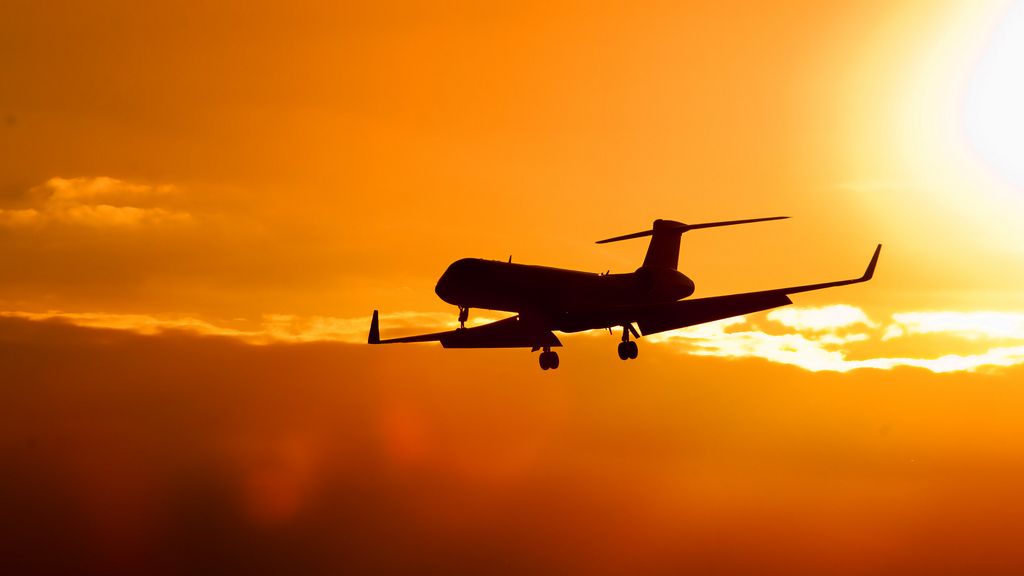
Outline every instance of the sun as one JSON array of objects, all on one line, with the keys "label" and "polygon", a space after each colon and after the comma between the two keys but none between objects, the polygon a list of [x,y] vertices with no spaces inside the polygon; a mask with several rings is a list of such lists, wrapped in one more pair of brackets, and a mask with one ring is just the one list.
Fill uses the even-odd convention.
[{"label": "sun", "polygon": [[1018,188],[1024,187],[1024,2],[1016,1],[1008,9],[995,28],[971,78],[966,99],[966,131],[973,149],[987,165]]}]

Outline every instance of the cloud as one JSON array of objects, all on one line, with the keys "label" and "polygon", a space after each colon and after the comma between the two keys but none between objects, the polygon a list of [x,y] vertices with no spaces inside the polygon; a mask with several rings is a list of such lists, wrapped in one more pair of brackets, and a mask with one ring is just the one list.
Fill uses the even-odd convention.
[{"label": "cloud", "polygon": [[[746,318],[742,316],[695,327],[653,335],[648,340],[678,346],[687,353],[700,356],[712,356],[732,358],[760,358],[783,364],[794,365],[813,371],[831,370],[843,372],[859,367],[848,360],[842,347],[847,343],[863,341],[866,335],[856,334],[842,336],[835,334],[822,335],[817,328],[805,329],[809,335],[798,331],[778,334],[769,333],[749,324]],[[816,311],[809,310],[810,315],[814,316]]]},{"label": "cloud", "polygon": [[873,327],[874,324],[861,309],[847,305],[832,305],[818,308],[787,307],[774,310],[767,315],[768,319],[779,323],[787,327],[799,330],[822,331],[828,331],[858,325]]},{"label": "cloud", "polygon": [[193,219],[188,212],[171,208],[166,201],[177,193],[177,188],[167,185],[154,185],[135,183],[108,177],[81,177],[68,179],[55,177],[29,191],[30,206],[0,209],[0,226],[17,227],[51,224],[71,225],[98,228],[117,228],[122,229],[158,225],[187,223]]},{"label": "cloud", "polygon": [[35,209],[0,209],[0,225],[7,226],[19,226],[35,224],[41,220],[41,216],[39,211]]},{"label": "cloud", "polygon": [[203,335],[227,336],[256,343],[262,341],[263,332],[235,328],[219,325],[189,316],[156,316],[141,314],[123,314],[51,311],[41,312],[9,311],[0,311],[0,317],[40,321],[55,320],[82,327],[121,330],[147,335],[153,335],[168,331],[185,331]]},{"label": "cloud", "polygon": [[[294,315],[274,314],[262,316],[261,329],[270,341],[295,342],[304,342],[327,341],[357,343],[366,343],[370,321],[370,316],[347,318],[324,316],[303,317]],[[414,312],[406,311],[389,314],[380,321],[386,325],[382,328],[392,334],[422,331],[428,332],[454,329],[459,325],[454,314]],[[477,322],[487,322],[491,319],[477,318]]]},{"label": "cloud", "polygon": [[[1007,312],[910,312],[892,314],[890,322],[881,325],[873,321],[859,308],[843,305],[816,307],[795,307],[776,310],[766,315],[769,325],[762,327],[740,317],[651,336],[648,340],[676,345],[687,354],[731,358],[759,358],[778,363],[798,366],[807,370],[844,372],[865,368],[888,370],[900,367],[914,367],[936,372],[974,371],[979,369],[1024,364],[1024,314]],[[940,334],[947,337],[940,344],[941,353],[933,355],[896,356],[887,354],[891,349],[890,340],[928,334]],[[991,340],[981,351],[967,352],[960,343],[965,340],[976,342],[983,339]],[[873,352],[865,357],[853,358],[852,344]]]},{"label": "cloud", "polygon": [[0,532],[7,574],[272,574],[419,573],[425,565],[443,574],[623,574],[636,572],[638,558],[647,573],[905,574],[942,572],[949,566],[970,566],[992,575],[1019,560],[1024,503],[1020,498],[1021,396],[1012,394],[1014,373],[1002,379],[868,371],[840,376],[754,362],[673,356],[666,346],[647,346],[639,362],[621,363],[596,339],[578,339],[558,373],[540,372],[525,352],[492,351],[452,354],[425,349],[352,346],[241,346],[225,339],[155,337],[0,319],[0,457],[5,464],[0,484],[5,503]]},{"label": "cloud", "polygon": [[[283,314],[264,314],[258,321],[248,322],[243,320],[209,321],[190,315],[159,315],[50,311],[42,312],[0,311],[0,317],[40,321],[58,321],[82,327],[121,330],[147,335],[153,335],[171,331],[179,331],[208,336],[220,336],[238,339],[253,344],[327,342],[366,343],[371,316],[348,318],[325,316],[302,316]],[[386,336],[426,331],[450,330],[459,326],[455,314],[403,311],[388,314],[380,319]],[[495,321],[497,317],[475,315],[469,325],[477,325]]]},{"label": "cloud", "polygon": [[[645,337],[646,341],[676,349],[689,355],[728,358],[757,358],[814,371],[847,372],[864,368],[888,370],[900,367],[914,367],[938,373],[971,371],[1024,364],[1024,314],[1007,312],[910,312],[893,314],[885,324],[872,321],[863,310],[846,304],[821,307],[793,307],[767,313],[764,326],[742,316]],[[211,321],[192,315],[157,315],[48,311],[44,312],[0,311],[0,317],[58,321],[84,327],[114,329],[149,335],[172,331],[232,338],[252,344],[327,342],[365,343],[371,317],[302,316],[286,314],[265,314],[255,321],[233,320]],[[381,322],[385,337],[455,329],[458,324],[453,314],[404,311],[382,315]],[[931,342],[927,349],[936,353],[893,354],[895,338],[913,342],[915,336],[944,335],[940,343]],[[475,314],[470,325],[484,324],[499,319]]]},{"label": "cloud", "polygon": [[883,339],[888,340],[911,335],[938,334],[951,335],[972,340],[987,339],[1011,339],[1024,341],[1024,313],[1014,313],[990,311],[964,312],[935,311],[923,312],[900,313],[892,315],[893,323],[887,327]]}]

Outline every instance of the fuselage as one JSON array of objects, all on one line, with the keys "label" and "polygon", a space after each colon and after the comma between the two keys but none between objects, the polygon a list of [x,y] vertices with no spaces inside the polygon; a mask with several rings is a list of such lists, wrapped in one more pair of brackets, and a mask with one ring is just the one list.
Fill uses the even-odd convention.
[{"label": "fuselage", "polygon": [[664,268],[642,267],[633,273],[619,274],[601,274],[557,268],[471,258],[465,258],[452,263],[438,281],[435,292],[445,302],[465,308],[477,308],[547,316],[553,318],[562,315],[616,307],[673,302],[691,295],[694,291],[694,282],[677,270]]}]

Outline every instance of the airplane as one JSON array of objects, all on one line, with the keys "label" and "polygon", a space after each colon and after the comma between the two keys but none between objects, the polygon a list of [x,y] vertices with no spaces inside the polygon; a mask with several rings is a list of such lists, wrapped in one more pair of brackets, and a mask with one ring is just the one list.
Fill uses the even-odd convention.
[{"label": "airplane", "polygon": [[[696,291],[694,282],[678,270],[679,253],[682,234],[692,230],[784,219],[788,216],[771,217],[692,224],[660,219],[654,221],[650,229],[596,241],[601,244],[651,236],[643,263],[635,272],[618,274],[590,272],[514,263],[473,258],[460,259],[451,264],[437,282],[435,293],[445,302],[458,307],[460,327],[449,331],[387,339],[380,339],[378,311],[373,311],[368,339],[369,344],[405,343],[438,341],[445,348],[530,348],[533,353],[540,350],[539,363],[542,370],[557,369],[560,363],[557,352],[550,349],[563,346],[554,332],[572,333],[597,329],[623,328],[617,356],[622,360],[637,359],[639,350],[634,338],[793,304],[788,296],[797,293],[865,282],[871,279],[878,261],[882,245],[877,246],[864,274],[858,278],[743,293],[685,300]],[[465,326],[471,308],[512,312],[514,316],[471,328]]]}]

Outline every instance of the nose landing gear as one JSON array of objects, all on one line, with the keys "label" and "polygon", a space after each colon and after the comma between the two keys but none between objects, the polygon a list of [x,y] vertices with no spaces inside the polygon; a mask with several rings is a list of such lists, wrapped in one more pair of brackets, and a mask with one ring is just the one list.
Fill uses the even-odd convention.
[{"label": "nose landing gear", "polygon": [[639,337],[632,325],[623,326],[622,340],[619,344],[617,350],[619,358],[622,360],[636,359],[638,356],[638,347],[635,341],[630,340],[631,332],[634,336]]},{"label": "nose landing gear", "polygon": [[550,351],[550,347],[544,347],[539,357],[539,363],[542,370],[555,369],[559,368],[559,358],[557,352]]}]

